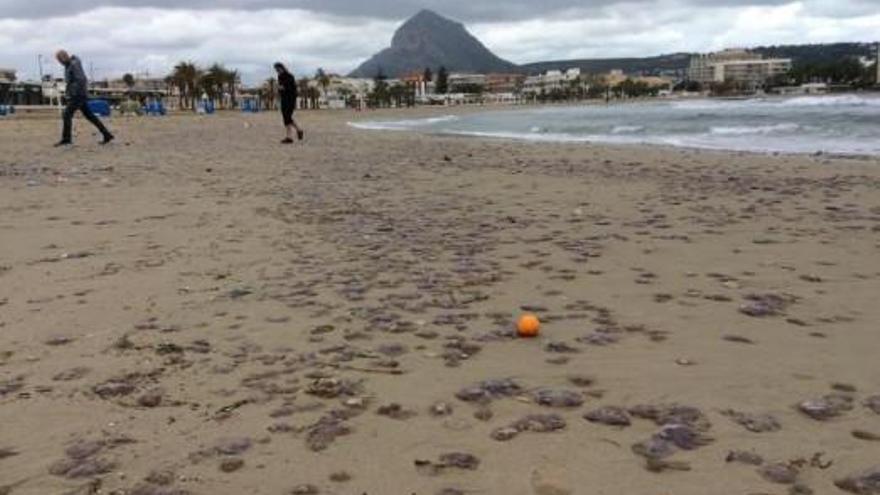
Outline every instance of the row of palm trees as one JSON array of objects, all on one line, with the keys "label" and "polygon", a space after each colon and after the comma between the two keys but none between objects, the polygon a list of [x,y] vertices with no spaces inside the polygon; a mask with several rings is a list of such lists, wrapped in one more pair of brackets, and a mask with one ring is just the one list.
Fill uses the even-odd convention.
[{"label": "row of palm trees", "polygon": [[[196,110],[198,103],[204,95],[220,108],[235,108],[238,97],[237,92],[240,75],[238,70],[230,70],[221,64],[216,63],[205,69],[190,61],[184,61],[177,64],[170,75],[166,79],[167,84],[177,89],[180,109]],[[303,106],[307,108],[317,108],[322,93],[326,95],[332,82],[332,76],[322,69],[318,69],[313,79],[316,84],[312,84],[312,79],[305,77],[298,79],[299,97]],[[260,93],[260,98],[265,108],[274,108],[277,96],[277,79],[269,78],[263,84]]]},{"label": "row of palm trees", "polygon": [[220,108],[235,107],[237,99],[237,89],[241,74],[236,70],[231,70],[219,63],[215,63],[206,69],[199,67],[196,63],[189,61],[184,61],[177,64],[170,75],[166,78],[166,82],[177,89],[181,109],[196,109],[197,103],[204,94]]}]

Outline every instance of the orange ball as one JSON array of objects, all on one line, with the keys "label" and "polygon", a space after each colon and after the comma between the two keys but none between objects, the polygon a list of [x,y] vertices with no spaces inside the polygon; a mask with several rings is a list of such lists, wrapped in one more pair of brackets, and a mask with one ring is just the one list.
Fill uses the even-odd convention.
[{"label": "orange ball", "polygon": [[538,318],[534,315],[524,315],[518,320],[517,328],[519,336],[525,338],[533,338],[538,336],[541,324]]}]

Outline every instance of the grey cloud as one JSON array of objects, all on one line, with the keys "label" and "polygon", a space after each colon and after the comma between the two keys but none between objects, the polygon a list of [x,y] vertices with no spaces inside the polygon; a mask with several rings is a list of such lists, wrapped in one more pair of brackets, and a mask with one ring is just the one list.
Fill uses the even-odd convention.
[{"label": "grey cloud", "polygon": [[[442,0],[184,0],[68,0],[61,2],[54,0],[0,0],[0,17],[16,18],[63,17],[105,6],[126,7],[152,7],[174,9],[223,9],[258,10],[279,8],[284,9],[302,9],[334,15],[394,19],[405,18],[426,7],[460,20],[471,22],[513,20],[539,16],[546,17],[571,11],[588,12],[592,9],[618,4],[633,4],[648,3],[649,0],[631,0],[624,2],[616,0]],[[786,0],[687,0],[679,3],[697,6],[712,6],[772,5],[786,3]]]}]

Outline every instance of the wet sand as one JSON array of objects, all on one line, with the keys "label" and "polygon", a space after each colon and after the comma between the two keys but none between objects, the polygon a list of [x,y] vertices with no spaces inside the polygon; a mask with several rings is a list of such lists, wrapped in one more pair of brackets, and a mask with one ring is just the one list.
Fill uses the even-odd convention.
[{"label": "wet sand", "polygon": [[[313,113],[301,116],[308,132],[305,145],[282,147],[276,114],[113,120],[118,143],[101,149],[81,120],[75,149],[51,149],[59,124],[50,120],[0,121],[0,494],[433,494],[647,495],[880,493],[846,477],[880,465],[880,304],[880,160],[800,156],[770,156],[652,148],[533,144],[354,130],[345,121],[387,114]],[[536,312],[544,322],[540,339],[513,339],[513,320],[524,312]]]}]

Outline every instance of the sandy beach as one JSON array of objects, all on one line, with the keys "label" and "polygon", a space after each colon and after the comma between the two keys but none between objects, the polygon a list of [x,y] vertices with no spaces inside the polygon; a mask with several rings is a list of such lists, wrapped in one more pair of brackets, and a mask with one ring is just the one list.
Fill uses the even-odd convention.
[{"label": "sandy beach", "polygon": [[[880,159],[841,159],[825,156],[778,156],[656,148],[522,143],[352,129],[348,120],[432,114],[425,112],[305,113],[306,144],[282,147],[280,117],[273,114],[111,119],[118,143],[100,148],[86,123],[77,120],[77,147],[53,150],[61,122],[45,119],[0,120],[0,495],[90,494],[587,495],[756,495],[866,493],[852,477],[877,466],[880,458]],[[536,313],[544,323],[538,339],[513,338],[514,320],[523,313]]]}]

